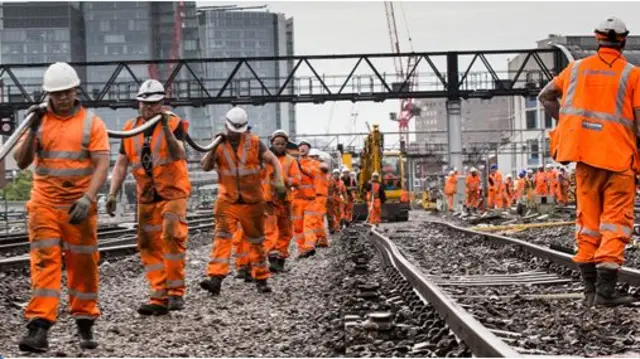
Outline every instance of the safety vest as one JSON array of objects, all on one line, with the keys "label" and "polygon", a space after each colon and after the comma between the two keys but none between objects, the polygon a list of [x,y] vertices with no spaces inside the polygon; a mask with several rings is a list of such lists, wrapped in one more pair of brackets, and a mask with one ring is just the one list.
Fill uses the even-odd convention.
[{"label": "safety vest", "polygon": [[[102,121],[91,112],[83,107],[79,107],[78,111],[69,118],[61,119],[49,111],[43,116],[41,125],[36,136],[39,144],[35,157],[35,171],[31,198],[57,204],[66,204],[74,202],[86,192],[95,169],[91,160],[89,148],[94,121],[100,121],[107,143],[106,130]],[[106,143],[106,152],[110,149]]]},{"label": "safety vest", "polygon": [[261,183],[263,190],[264,200],[267,202],[271,202],[277,197],[275,193],[275,185],[276,181],[275,172],[273,168],[270,164],[265,164],[260,171]]},{"label": "safety vest", "polygon": [[[293,157],[285,153],[283,156],[277,156],[282,168],[283,180],[285,182],[285,186],[288,182],[291,185],[299,185],[301,180],[300,176],[300,172],[295,160]],[[288,202],[292,200],[292,193],[289,186],[287,186],[287,194],[284,201]],[[270,178],[271,183],[271,187],[273,190],[273,194],[275,197],[275,189],[276,179],[273,175]]]},{"label": "safety vest", "polygon": [[[600,49],[597,54],[571,63],[560,76],[564,78],[562,85],[562,99],[558,126],[552,135],[552,155],[557,162],[583,162],[594,167],[614,171],[620,171],[639,168],[632,97],[635,91],[640,91],[636,86],[638,82],[639,70],[629,63],[617,51],[610,49]],[[610,64],[605,63],[607,57]]]},{"label": "safety vest", "polygon": [[257,136],[247,133],[241,133],[236,153],[233,148],[228,139],[216,148],[216,166],[219,179],[219,197],[224,200],[233,203],[237,203],[241,197],[243,202],[249,204],[258,203],[264,201],[262,182],[260,174],[260,140]]},{"label": "safety vest", "polygon": [[489,191],[493,191],[497,192],[501,190],[502,186],[502,176],[500,171],[496,170],[494,173],[489,175],[489,177],[493,182],[493,186],[490,181],[489,184]]},{"label": "safety vest", "polygon": [[[191,189],[186,159],[172,159],[169,153],[169,149],[162,125],[158,123],[153,132],[150,144],[152,165],[152,177],[148,176],[143,166],[141,155],[145,138],[144,132],[133,137],[125,138],[123,143],[125,152],[132,167],[132,172],[136,181],[138,199],[140,203],[152,203],[154,199],[154,191],[164,200],[175,200],[189,197]],[[142,117],[127,121],[124,127],[124,131],[129,131],[142,124]],[[168,122],[169,129],[173,133],[181,124],[181,119],[175,116],[170,116]]]},{"label": "safety vest", "polygon": [[374,200],[375,201],[380,201],[379,195],[380,189],[380,183],[378,182],[373,182],[372,180],[371,185],[371,189],[367,194],[367,201],[369,201],[370,203],[372,194],[373,192]]},{"label": "safety vest", "polygon": [[466,177],[465,184],[466,182],[466,187],[468,192],[474,192],[478,190],[480,186],[480,177],[479,175],[473,176],[470,174]]},{"label": "safety vest", "polygon": [[299,187],[294,191],[294,198],[309,199],[315,198],[316,192],[314,188],[314,181],[318,171],[314,160],[308,157],[301,157],[299,161],[299,167],[301,174],[301,183]]},{"label": "safety vest", "polygon": [[447,177],[444,191],[446,195],[451,195],[455,194],[456,190],[457,178],[457,176],[453,175]]},{"label": "safety vest", "polygon": [[318,176],[316,176],[315,187],[316,195],[319,196],[328,196],[329,192],[330,176],[327,172],[327,174],[320,172]]}]

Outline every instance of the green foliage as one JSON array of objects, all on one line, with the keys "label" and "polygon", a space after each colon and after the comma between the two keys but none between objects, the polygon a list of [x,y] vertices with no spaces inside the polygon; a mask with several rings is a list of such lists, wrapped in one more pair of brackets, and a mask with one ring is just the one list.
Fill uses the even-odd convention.
[{"label": "green foliage", "polygon": [[3,194],[6,199],[10,201],[25,201],[29,199],[32,186],[32,182],[33,178],[31,171],[27,170],[19,172],[14,180],[7,183],[7,185],[3,189]]}]

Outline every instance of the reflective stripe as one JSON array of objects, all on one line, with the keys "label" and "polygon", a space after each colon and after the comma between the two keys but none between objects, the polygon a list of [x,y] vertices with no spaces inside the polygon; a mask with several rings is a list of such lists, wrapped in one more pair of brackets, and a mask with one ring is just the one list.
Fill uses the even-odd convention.
[{"label": "reflective stripe", "polygon": [[311,184],[309,185],[302,185],[298,186],[298,189],[306,189],[313,188],[315,187]]},{"label": "reflective stripe", "polygon": [[84,150],[88,150],[89,145],[90,143],[92,126],[93,122],[93,118],[95,117],[94,113],[86,109],[85,116],[83,127],[83,136],[81,144],[83,149]]},{"label": "reflective stripe", "polygon": [[37,155],[41,158],[56,159],[78,160],[82,160],[86,159],[90,157],[89,151],[84,150],[79,152],[73,151],[43,151],[39,150]]},{"label": "reflective stripe", "polygon": [[578,234],[583,234],[589,236],[593,238],[601,238],[601,235],[599,231],[591,229],[584,227],[576,226],[576,230]]},{"label": "reflective stripe", "polygon": [[63,177],[78,176],[88,176],[94,173],[94,167],[88,167],[75,169],[63,168],[50,168],[37,166],[36,170],[36,174],[43,176]]},{"label": "reflective stripe", "polygon": [[70,244],[66,242],[62,242],[62,248],[71,252],[81,254],[92,254],[98,252],[98,246],[96,245],[80,245]]},{"label": "reflective stripe", "polygon": [[235,256],[237,258],[244,258],[248,256],[249,254],[245,252],[243,253],[236,253]]},{"label": "reflective stripe", "polygon": [[97,315],[91,316],[93,315],[79,314],[72,314],[72,317],[75,319],[83,319],[94,320],[98,318],[98,316]]},{"label": "reflective stripe", "polygon": [[[569,78],[569,84],[564,105],[560,108],[560,113],[564,115],[572,115],[577,116],[620,124],[630,129],[633,129],[634,123],[634,119],[623,118],[622,116],[627,86],[630,74],[634,66],[629,63],[626,63],[619,80],[616,98],[616,104],[615,113],[608,113],[596,111],[592,111],[581,108],[571,107],[574,99],[578,80],[579,69],[579,65],[582,60],[574,61]],[[583,127],[590,129],[600,129],[595,127],[583,124]]]},{"label": "reflective stripe", "polygon": [[185,284],[184,280],[169,280],[166,282],[167,288],[178,288],[184,286]]},{"label": "reflective stripe", "polygon": [[236,165],[230,152],[227,146],[224,146],[223,149],[223,153],[225,158],[229,165],[229,171],[235,173],[236,169]]},{"label": "reflective stripe", "polygon": [[40,249],[53,247],[61,245],[60,244],[60,238],[52,238],[50,239],[34,239],[30,244],[30,250]]},{"label": "reflective stripe", "polygon": [[306,215],[315,216],[319,216],[323,215],[323,213],[314,211],[304,211],[303,214]]},{"label": "reflective stripe", "polygon": [[158,270],[161,270],[165,268],[164,264],[162,263],[155,263],[157,264],[153,264],[145,266],[144,269],[146,273]]},{"label": "reflective stripe", "polygon": [[291,219],[294,220],[303,220],[303,216],[292,216]]},{"label": "reflective stripe", "polygon": [[40,297],[59,298],[61,293],[57,290],[53,289],[45,289],[39,288],[41,289],[33,289],[32,294],[34,296]]},{"label": "reflective stripe", "polygon": [[229,258],[212,258],[209,263],[223,263],[223,264],[231,262]]},{"label": "reflective stripe", "polygon": [[142,232],[161,232],[162,230],[162,225],[154,225],[146,224],[141,227]]},{"label": "reflective stripe", "polygon": [[168,260],[175,261],[180,260],[185,258],[186,254],[184,253],[179,253],[175,254],[171,253],[165,253],[164,256],[164,258]]},{"label": "reflective stripe", "polygon": [[625,226],[609,223],[604,222],[600,224],[600,231],[603,231],[618,232],[618,229],[627,236],[631,236],[632,232],[632,228],[627,227]]},{"label": "reflective stripe", "polygon": [[218,238],[223,238],[225,239],[232,238],[232,234],[228,232],[219,231],[215,233],[215,237]]},{"label": "reflective stripe", "polygon": [[263,236],[259,237],[251,238],[253,237],[247,237],[247,239],[250,243],[259,244],[263,242],[265,238],[266,237]]},{"label": "reflective stripe", "polygon": [[96,300],[99,298],[98,297],[97,293],[91,292],[85,293],[87,292],[80,292],[74,289],[69,289],[69,292],[68,290],[69,295],[77,298],[83,300]]},{"label": "reflective stripe", "polygon": [[259,262],[261,263],[252,263],[252,267],[257,268],[266,268],[267,266],[268,265],[264,262]]},{"label": "reflective stripe", "polygon": [[150,297],[154,298],[158,298],[162,299],[167,296],[167,291],[165,290],[161,290],[157,291],[153,291],[150,293]]},{"label": "reflective stripe", "polygon": [[619,269],[620,267],[621,266],[616,263],[608,262],[602,262],[598,264],[597,263],[596,268],[601,268],[615,270]]}]

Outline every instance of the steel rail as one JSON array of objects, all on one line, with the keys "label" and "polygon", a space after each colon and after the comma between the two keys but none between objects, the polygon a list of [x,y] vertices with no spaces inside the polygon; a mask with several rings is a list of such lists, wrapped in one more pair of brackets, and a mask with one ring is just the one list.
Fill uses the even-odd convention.
[{"label": "steel rail", "polygon": [[[100,248],[100,242],[98,245],[98,251],[102,254],[106,253],[115,255],[133,250],[137,250],[137,244],[119,244],[126,239],[135,239],[135,237],[128,237],[120,240],[115,240],[110,243],[103,243],[103,245],[108,245],[108,246]],[[29,267],[30,263],[29,255],[22,255],[1,259],[0,260],[0,272],[8,269],[17,268]],[[208,229],[213,230],[213,218],[211,223],[204,224],[188,228],[190,233],[197,230]],[[112,245],[117,242],[117,245]]]},{"label": "steel rail", "polygon": [[425,277],[423,273],[402,255],[397,247],[391,240],[372,228],[369,233],[372,241],[387,263],[391,264],[412,286],[417,293],[427,302],[433,306],[454,333],[469,347],[473,354],[479,357],[524,357],[490,331],[465,310],[451,297],[443,291],[436,285]]},{"label": "steel rail", "polygon": [[[531,254],[536,257],[545,259],[557,264],[578,270],[577,264],[572,259],[571,255],[563,252],[531,243],[524,240],[514,238],[492,233],[481,232],[477,231],[450,223],[437,220],[426,220],[426,222],[438,224],[447,226],[452,229],[469,234],[481,236],[487,239],[492,240],[498,243],[506,245],[518,246],[523,250]],[[640,286],[640,270],[628,267],[620,267],[618,274],[619,281],[626,283],[632,286]]]}]

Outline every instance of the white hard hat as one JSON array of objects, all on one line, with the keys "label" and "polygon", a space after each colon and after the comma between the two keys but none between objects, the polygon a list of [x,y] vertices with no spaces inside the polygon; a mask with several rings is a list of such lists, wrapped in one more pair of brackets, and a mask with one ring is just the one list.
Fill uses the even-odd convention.
[{"label": "white hard hat", "polygon": [[234,107],[228,111],[226,115],[226,127],[229,131],[239,133],[243,133],[247,131],[248,125],[248,118],[247,114],[245,110],[239,107]]},{"label": "white hard hat", "polygon": [[456,173],[454,171],[450,171],[449,174],[449,176],[452,176]]},{"label": "white hard hat", "polygon": [[343,167],[342,169],[342,173],[349,173],[350,171],[347,167]]},{"label": "white hard hat", "polygon": [[616,36],[626,37],[629,33],[629,32],[624,22],[620,19],[614,16],[611,16],[606,18],[603,22],[601,22],[595,30],[595,33],[602,36],[602,39],[607,39],[614,42],[617,38],[607,38],[610,33],[613,32],[613,35]]},{"label": "white hard hat", "polygon": [[289,141],[289,136],[287,132],[283,130],[276,130],[271,136],[271,141],[272,141],[277,137],[282,137],[287,141]]},{"label": "white hard hat", "polygon": [[332,172],[332,174],[338,174],[338,175],[340,174],[340,170],[338,169],[334,169]]},{"label": "white hard hat", "polygon": [[306,145],[311,148],[312,146],[310,142],[306,140],[301,140],[298,142],[298,146]]},{"label": "white hard hat", "polygon": [[319,168],[328,170],[329,169],[329,165],[325,162],[321,161],[319,165]]},{"label": "white hard hat", "polygon": [[470,170],[470,172],[477,172],[477,169],[474,167],[473,166]]},{"label": "white hard hat", "polygon": [[313,148],[309,150],[309,154],[307,155],[312,156],[319,156],[319,151],[317,149]]},{"label": "white hard hat", "polygon": [[511,174],[507,174],[506,177],[507,178],[512,178],[512,175]]},{"label": "white hard hat", "polygon": [[372,173],[372,177],[379,177],[379,173],[376,171]]},{"label": "white hard hat", "polygon": [[157,102],[163,100],[165,97],[165,90],[163,85],[158,81],[154,79],[149,79],[142,83],[136,96],[136,100],[143,102]]},{"label": "white hard hat", "polygon": [[43,76],[43,90],[49,93],[67,90],[78,87],[81,83],[76,71],[68,64],[64,62],[56,62],[48,67]]},{"label": "white hard hat", "polygon": [[529,169],[527,172],[528,174],[532,174],[533,172],[533,170]]},{"label": "white hard hat", "polygon": [[554,167],[551,165],[546,165],[546,169],[551,169]]}]

